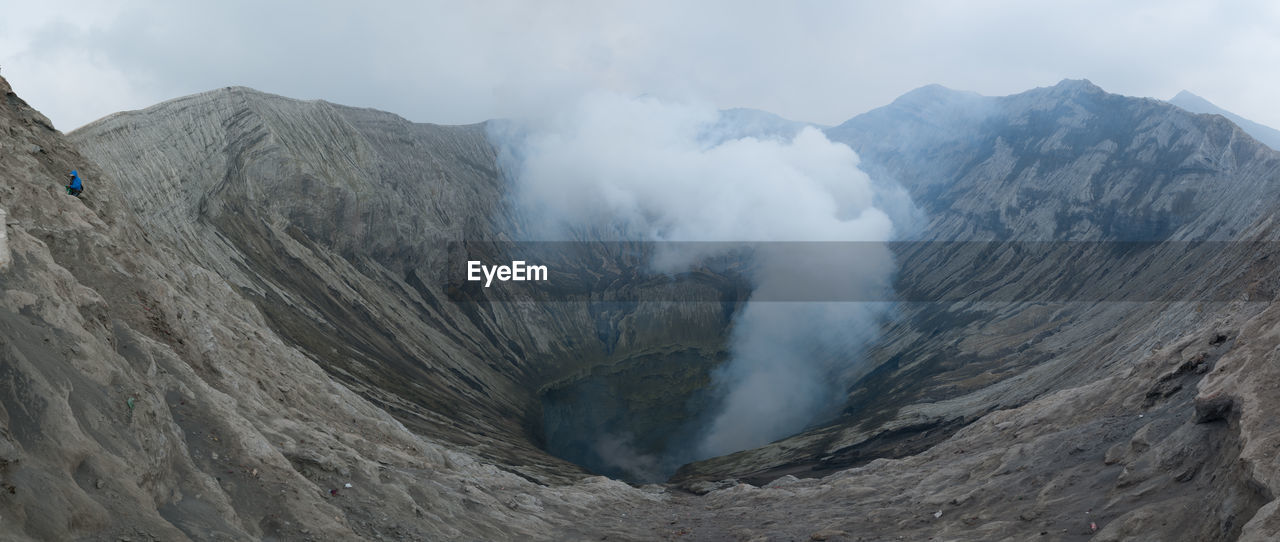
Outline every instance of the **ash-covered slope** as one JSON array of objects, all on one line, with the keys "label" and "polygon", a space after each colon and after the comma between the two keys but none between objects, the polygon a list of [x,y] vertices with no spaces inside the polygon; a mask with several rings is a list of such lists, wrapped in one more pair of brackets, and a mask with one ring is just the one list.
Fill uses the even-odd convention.
[{"label": "ash-covered slope", "polygon": [[[651,306],[455,303],[448,299],[442,274],[450,241],[500,240],[514,236],[493,149],[481,125],[453,127],[411,123],[390,113],[284,98],[242,88],[228,88],[170,101],[142,111],[116,114],[79,129],[70,136],[114,177],[147,227],[185,250],[188,257],[218,271],[259,307],[271,327],[353,389],[387,409],[413,429],[471,446],[534,479],[548,480],[583,474],[579,468],[546,455],[533,444],[541,437],[538,392],[545,386],[632,358],[678,351],[703,362],[695,369],[705,378],[721,347],[728,317],[719,307],[690,305],[676,311]],[[654,401],[683,399],[658,390]]]},{"label": "ash-covered slope", "polygon": [[[1034,298],[1038,282],[1053,278],[994,266],[979,280],[1002,292],[999,302],[907,304],[873,349],[867,375],[850,390],[844,416],[830,424],[761,448],[689,465],[676,476],[687,487],[708,487],[702,481],[734,476],[765,482],[785,472],[802,476],[859,465],[868,476],[903,465],[872,460],[930,451],[907,462],[922,469],[915,492],[962,496],[949,500],[930,496],[916,502],[969,515],[964,521],[1053,525],[1044,532],[1080,534],[1081,517],[1139,524],[1158,512],[1201,500],[1223,504],[1195,522],[1167,522],[1153,538],[1231,539],[1273,490],[1259,490],[1257,477],[1242,474],[1237,456],[1251,436],[1237,434],[1235,420],[1216,426],[1202,422],[1227,418],[1197,412],[1196,384],[1215,364],[1230,351],[1241,325],[1254,315],[1272,326],[1264,303],[1104,303]],[[858,151],[867,170],[902,181],[929,218],[919,237],[950,240],[1019,239],[1046,240],[1274,239],[1272,220],[1280,178],[1280,157],[1222,118],[1194,115],[1161,102],[1110,95],[1085,82],[1067,81],[1058,86],[996,99],[929,86],[830,131],[831,138],[846,141]],[[1233,299],[1272,299],[1271,278],[1247,272],[1251,265],[1271,257],[1265,251],[1191,261],[1151,260],[1160,281],[1171,290],[1225,289]],[[933,250],[900,253],[900,283],[946,288],[946,253]],[[1010,446],[1029,461],[1010,467],[1010,457],[971,459],[976,450],[1000,451]],[[1072,259],[1102,258],[1103,245],[1076,244]],[[1118,458],[1130,436],[1141,440],[1139,456]],[[982,425],[992,419],[1008,420],[1003,430]],[[1014,504],[1003,514],[989,512],[998,503]],[[897,500],[887,495],[880,505],[892,508]]]},{"label": "ash-covered slope", "polygon": [[[1241,239],[1259,236],[1256,224],[1272,216],[1280,190],[1280,155],[1260,144],[1221,117],[1199,116],[1159,101],[1108,94],[1084,80],[1067,82],[998,99],[932,86],[912,91],[890,104],[828,130],[831,137],[853,146],[873,174],[900,180],[928,220],[914,235],[935,240],[1123,241]],[[895,451],[899,441],[931,433],[912,449],[931,444],[990,409],[1018,404],[1066,384],[1064,373],[1088,380],[1106,375],[1107,368],[1082,369],[1081,359],[1114,359],[1125,340],[1150,338],[1155,332],[1145,326],[1168,319],[1167,307],[1094,305],[1041,299],[1034,293],[1064,261],[1046,276],[995,266],[977,280],[991,285],[1002,304],[909,304],[875,347],[865,380],[851,389],[846,413],[857,429],[844,429],[842,437],[825,436],[822,452],[786,455],[823,459],[830,466],[844,466]],[[948,271],[948,253],[936,248],[899,253],[899,283],[927,290],[944,291],[954,278]],[[1194,261],[1181,272],[1158,276],[1170,291],[1182,288],[1194,293],[1209,286],[1197,282],[1203,276],[1225,277],[1220,267],[1243,262]],[[1083,244],[1060,255],[1075,260],[1106,259],[1105,247]],[[923,415],[911,402],[952,400],[973,392],[969,400]],[[909,428],[915,428],[887,442],[875,442],[876,436]],[[1014,386],[998,383],[1013,376],[1030,381]],[[729,469],[742,474],[743,464]]]},{"label": "ash-covered slope", "polygon": [[[594,479],[536,449],[528,430],[538,388],[674,350],[711,358],[723,344],[724,311],[617,310],[450,304],[434,281],[421,277],[449,240],[509,232],[492,153],[479,128],[415,125],[388,114],[229,88],[102,120],[71,135],[101,167],[86,203],[115,211],[76,211],[129,225],[97,228],[101,247],[89,250],[73,230],[51,232],[47,246],[28,241],[37,219],[77,203],[48,186],[39,203],[9,215],[27,217],[8,236],[17,262],[54,247],[49,259],[4,288],[62,300],[76,291],[35,279],[63,264],[74,280],[104,292],[100,310],[140,332],[99,339],[105,363],[46,351],[47,364],[6,361],[26,374],[96,375],[78,389],[104,394],[93,412],[125,411],[118,395],[134,388],[148,418],[115,421],[83,447],[74,413],[37,422],[67,431],[43,437],[58,451],[48,462],[32,456],[36,441],[13,445],[25,477],[44,476],[70,515],[25,523],[20,534],[39,537],[119,536],[129,524],[159,538],[519,538],[1014,539],[1267,539],[1277,534],[1274,499],[1280,480],[1272,449],[1280,434],[1270,424],[1280,319],[1269,303],[1080,304],[1017,303],[908,307],[875,348],[863,382],[849,390],[846,416],[790,440],[690,466],[682,477],[705,496]],[[903,181],[928,214],[927,238],[1139,238],[1270,237],[1276,157],[1227,122],[1070,83],[999,99],[927,89],[829,132],[858,149],[871,172]],[[79,462],[122,422],[155,447],[113,452],[117,462]],[[63,388],[10,386],[3,396],[8,413],[38,397],[56,406],[80,400]],[[97,329],[62,310],[17,309],[15,317],[64,330]],[[39,176],[5,175],[6,184],[35,193],[81,159],[69,154]],[[91,523],[73,515],[109,500],[116,481],[146,488]],[[1269,300],[1278,289],[1272,276],[1245,276],[1239,290]],[[924,255],[902,254],[904,272],[928,272]],[[123,194],[131,209],[95,198],[97,190]],[[104,367],[121,367],[121,381],[103,380]],[[766,485],[715,483],[731,476]],[[60,140],[33,128],[48,148]],[[33,495],[19,511],[49,502]],[[1215,265],[1247,268],[1247,258]],[[139,471],[107,469],[125,462]]]},{"label": "ash-covered slope", "polygon": [[[581,532],[576,519],[618,509],[642,510],[659,498],[598,477],[552,489],[495,467],[458,446],[415,432],[329,375],[311,356],[274,331],[244,286],[227,281],[235,262],[205,268],[195,245],[171,243],[152,216],[142,220],[123,201],[128,194],[107,170],[96,167],[0,80],[0,214],[5,216],[6,263],[0,267],[0,400],[0,537],[11,540],[142,540],[559,538]],[[64,175],[74,167],[87,181],[83,200],[63,194]],[[644,536],[648,527],[616,525],[587,527],[619,536]]]}]

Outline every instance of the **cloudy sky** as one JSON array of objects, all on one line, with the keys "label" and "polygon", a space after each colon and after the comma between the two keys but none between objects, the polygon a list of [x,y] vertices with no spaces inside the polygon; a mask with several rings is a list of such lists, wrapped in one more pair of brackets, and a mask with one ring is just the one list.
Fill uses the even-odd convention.
[{"label": "cloudy sky", "polygon": [[1250,119],[1280,128],[1280,69],[1280,2],[1105,1],[1039,2],[983,0],[960,2],[604,1],[306,2],[230,1],[196,2],[126,1],[17,2],[6,7],[0,22],[0,71],[20,94],[66,131],[116,110],[140,108],[173,97],[237,84],[298,98],[314,98],[393,111],[415,121],[453,123],[535,114],[592,88],[701,101],[724,107],[753,107],[812,123],[835,124],[929,82],[995,96],[1052,84],[1063,78],[1087,78],[1113,93],[1166,98],[1185,88]]}]

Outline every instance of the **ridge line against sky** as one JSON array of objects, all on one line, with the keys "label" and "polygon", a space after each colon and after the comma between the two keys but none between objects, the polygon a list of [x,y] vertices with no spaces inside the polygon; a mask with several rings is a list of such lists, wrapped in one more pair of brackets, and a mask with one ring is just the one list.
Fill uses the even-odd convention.
[{"label": "ridge line against sky", "polygon": [[1280,126],[1280,108],[1273,107],[1280,74],[1265,67],[1280,65],[1280,3],[1259,1],[1225,4],[1185,1],[1100,2],[1018,2],[1012,1],[855,3],[851,2],[524,2],[510,1],[370,3],[281,1],[267,4],[237,0],[200,5],[136,0],[109,3],[69,0],[11,5],[0,22],[0,74],[10,79],[16,91],[66,131],[116,111],[144,108],[166,99],[239,84],[280,95],[387,110],[417,122],[464,123],[541,114],[594,89],[765,110],[791,119],[833,126],[931,82],[988,95],[1008,95],[1068,78],[1086,78],[1112,93],[1168,99],[1184,88],[1242,117],[1270,126]]}]

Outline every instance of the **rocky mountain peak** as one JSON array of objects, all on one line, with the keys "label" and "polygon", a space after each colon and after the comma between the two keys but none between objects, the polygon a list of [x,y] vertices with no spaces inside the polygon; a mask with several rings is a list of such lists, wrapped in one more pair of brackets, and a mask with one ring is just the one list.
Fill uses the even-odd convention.
[{"label": "rocky mountain peak", "polygon": [[939,84],[930,84],[908,91],[892,101],[890,105],[906,106],[944,102],[951,101],[956,95],[968,94],[972,95],[977,94],[971,92],[954,90]]},{"label": "rocky mountain peak", "polygon": [[1065,79],[1050,87],[1043,87],[1040,89],[1034,89],[1027,92],[1036,92],[1040,90],[1047,90],[1055,94],[1064,95],[1106,94],[1106,91],[1087,79]]},{"label": "rocky mountain peak", "polygon": [[1185,103],[1192,103],[1211,104],[1207,100],[1187,90],[1183,89],[1177,93],[1174,97],[1169,100],[1172,103],[1180,102]]},{"label": "rocky mountain peak", "polygon": [[989,99],[973,92],[954,90],[938,84],[932,84],[914,89],[900,96],[888,105],[881,109],[894,111],[901,115],[910,115],[920,117],[936,114],[944,110],[968,107],[982,102]]}]

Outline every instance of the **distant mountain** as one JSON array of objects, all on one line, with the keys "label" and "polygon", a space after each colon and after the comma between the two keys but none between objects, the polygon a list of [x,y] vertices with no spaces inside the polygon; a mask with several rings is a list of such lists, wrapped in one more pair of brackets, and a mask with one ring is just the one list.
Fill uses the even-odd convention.
[{"label": "distant mountain", "polygon": [[772,113],[755,109],[741,108],[733,108],[720,111],[719,121],[711,127],[711,136],[716,139],[748,137],[754,137],[760,139],[789,139],[806,126],[812,126],[821,129],[825,127],[787,119]]},{"label": "distant mountain", "polygon": [[1194,113],[1209,114],[1217,114],[1227,118],[1239,126],[1247,133],[1259,141],[1274,149],[1280,150],[1280,130],[1251,121],[1221,108],[1205,99],[1185,90],[1183,90],[1167,102]]},{"label": "distant mountain", "polygon": [[1271,181],[1278,163],[1275,154],[1226,118],[1196,115],[1162,101],[1111,94],[1085,80],[1064,80],[1060,84],[1003,97],[987,97],[933,85],[909,92],[888,105],[858,116],[827,131],[829,139],[849,144],[860,156],[871,176],[898,179],[929,218],[928,234],[938,239],[1112,239],[1127,240],[1232,238],[1269,211],[1269,202],[1280,196],[1280,187]]},{"label": "distant mountain", "polygon": [[[927,219],[921,237],[951,240],[1226,240],[1275,235],[1266,228],[1280,198],[1280,156],[1224,117],[1196,114],[1162,101],[1111,94],[1085,80],[1065,80],[1058,84],[1004,97],[989,97],[932,85],[908,92],[895,101],[825,131],[830,140],[846,143],[857,152],[870,176],[898,180]],[[843,418],[765,447],[687,465],[675,476],[676,481],[733,479],[764,482],[779,473],[806,473],[862,466],[879,457],[902,457],[946,439],[961,440],[960,428],[992,411],[1040,408],[1057,398],[1056,391],[1115,377],[1117,368],[1150,356],[1160,338],[1186,334],[1188,343],[1209,344],[1192,304],[1031,303],[958,305],[916,303],[904,307],[867,354],[868,373],[849,389]],[[1079,243],[1071,253],[1044,263],[1045,274],[1024,267],[990,266],[983,271],[992,291],[1009,292],[1060,280],[1055,269],[1067,269],[1072,262],[1106,260],[1101,244]],[[1152,280],[1170,288],[1200,288],[1206,268],[1248,269],[1250,258],[1152,262],[1150,269],[1171,271]],[[944,291],[948,286],[944,254],[908,250],[897,253],[900,284],[926,284]],[[1167,422],[1184,426],[1162,445],[1174,449],[1192,445],[1180,436],[1201,430],[1193,421],[1194,391],[1166,402]],[[1165,375],[1125,391],[1115,387],[1099,396],[1118,405],[1142,396]],[[1077,453],[1082,469],[1095,469],[1101,452]],[[994,246],[990,261],[1012,261],[1016,251]],[[1053,472],[1077,472],[1064,457]],[[1111,442],[1101,431],[1084,440]],[[947,453],[966,454],[974,448],[966,444]],[[1122,287],[1125,279],[1105,282],[1104,288]],[[1079,431],[1093,431],[1078,424],[1060,436]],[[1006,447],[1010,436],[989,436]],[[1157,415],[1146,409],[1141,424]],[[1122,406],[1116,411],[1130,413],[1138,406]],[[981,432],[969,424],[965,435]],[[1083,516],[1089,508],[1066,513]]]}]

